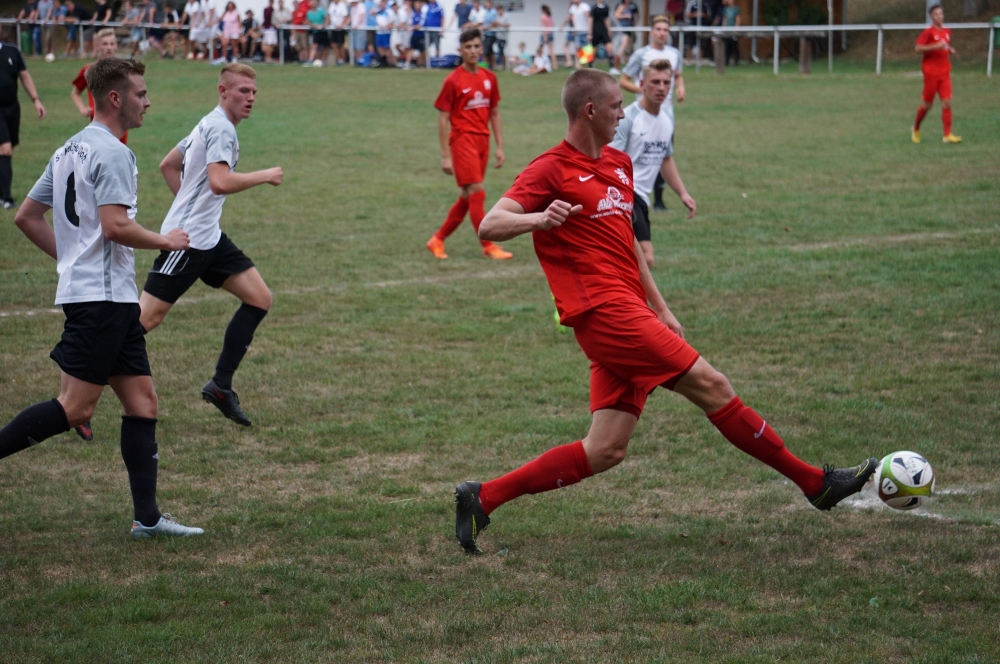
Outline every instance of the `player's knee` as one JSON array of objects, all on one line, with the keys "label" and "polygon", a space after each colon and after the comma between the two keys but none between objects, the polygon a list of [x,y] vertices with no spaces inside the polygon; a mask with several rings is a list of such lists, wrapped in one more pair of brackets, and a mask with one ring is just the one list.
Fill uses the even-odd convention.
[{"label": "player's knee", "polygon": [[150,380],[148,387],[138,392],[133,394],[129,401],[125,406],[126,415],[153,419],[157,417],[158,411],[158,398]]},{"label": "player's knee", "polygon": [[271,291],[265,286],[255,297],[256,302],[252,304],[255,306],[268,312],[271,307],[273,302],[273,297]]},{"label": "player's knee", "polygon": [[70,427],[75,427],[90,421],[93,415],[96,404],[90,403],[80,403],[60,398],[59,400],[65,413],[67,421]]}]

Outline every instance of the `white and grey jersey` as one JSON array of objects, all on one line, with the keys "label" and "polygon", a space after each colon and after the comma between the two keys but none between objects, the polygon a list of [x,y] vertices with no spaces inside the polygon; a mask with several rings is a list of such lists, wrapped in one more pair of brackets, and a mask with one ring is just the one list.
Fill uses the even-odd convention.
[{"label": "white and grey jersey", "polygon": [[652,190],[664,160],[672,155],[673,151],[672,141],[674,129],[674,121],[665,104],[661,106],[659,114],[654,115],[643,109],[638,101],[625,108],[625,118],[619,122],[615,137],[610,146],[628,154],[633,163],[633,186],[636,193],[649,205],[649,194]]},{"label": "white and grey jersey", "polygon": [[[683,61],[678,50],[668,44],[662,49],[655,49],[648,45],[636,49],[632,54],[622,72],[639,85],[642,79],[642,69],[656,60],[664,59],[670,62],[675,76],[682,73],[683,67]],[[672,104],[676,78],[672,77],[670,90],[664,103],[669,109],[669,114],[673,114]]]},{"label": "white and grey jersey", "polygon": [[206,250],[216,247],[221,237],[220,221],[226,196],[212,193],[208,179],[208,164],[226,162],[231,171],[235,170],[239,156],[239,145],[235,127],[221,107],[217,107],[204,117],[190,134],[176,146],[183,155],[183,165],[181,173],[181,185],[161,228],[161,233],[165,234],[178,227],[189,233],[191,249]]},{"label": "white and grey jersey", "polygon": [[138,293],[136,286],[133,249],[107,239],[103,235],[98,208],[107,205],[121,205],[127,208],[128,217],[134,220],[137,212],[137,169],[135,155],[103,124],[93,122],[58,149],[50,160],[44,172],[27,196],[53,209],[53,227],[56,241],[58,281],[55,303],[59,305],[72,303],[106,301],[121,303],[138,303]]}]

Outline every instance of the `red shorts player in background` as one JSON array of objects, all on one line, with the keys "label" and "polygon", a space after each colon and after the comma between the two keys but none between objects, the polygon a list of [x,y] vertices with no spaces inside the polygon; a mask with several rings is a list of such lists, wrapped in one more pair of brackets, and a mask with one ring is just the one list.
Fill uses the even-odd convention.
[{"label": "red shorts player in background", "polygon": [[[460,34],[460,48],[463,64],[446,78],[441,91],[434,105],[439,111],[439,136],[441,148],[441,168],[448,175],[454,174],[461,193],[441,227],[427,242],[427,248],[438,258],[445,259],[444,240],[462,223],[467,211],[477,232],[485,214],[485,192],[483,183],[489,156],[490,124],[496,140],[496,168],[500,168],[505,162],[502,139],[502,126],[499,108],[500,96],[496,76],[491,72],[477,66],[483,50],[481,33],[478,28],[469,28]],[[484,255],[497,260],[510,259],[513,255],[491,241],[481,240]]]},{"label": "red shorts player in background", "polygon": [[631,160],[626,154],[610,147],[619,120],[624,118],[621,92],[615,78],[604,72],[585,69],[574,72],[563,86],[562,101],[570,122],[564,141],[532,162],[485,218],[478,233],[484,238],[503,241],[531,231],[535,250],[556,300],[562,324],[573,328],[578,342],[591,362],[590,395],[592,425],[585,439],[551,449],[517,470],[486,483],[462,482],[456,489],[456,536],[467,552],[478,553],[477,536],[490,522],[489,513],[516,497],[562,488],[621,463],[649,393],[661,386],[679,393],[701,408],[721,434],[739,449],[770,466],[797,484],[814,507],[827,511],[844,498],[859,491],[875,470],[877,460],[871,457],[852,469],[815,468],[794,457],[771,427],[737,397],[728,381],[684,341],[682,328],[657,289],[632,230],[633,185]]},{"label": "red shorts player in background", "polygon": [[959,143],[962,139],[952,133],[952,112],[951,108],[952,90],[950,75],[951,68],[949,54],[956,52],[950,45],[951,34],[949,29],[943,27],[944,14],[941,5],[934,5],[928,10],[932,24],[917,38],[915,51],[923,55],[922,67],[924,82],[922,97],[923,102],[918,110],[911,134],[912,142],[920,143],[920,126],[931,106],[936,95],[940,98],[942,106],[943,143]]},{"label": "red shorts player in background", "polygon": [[[81,67],[77,77],[72,82],[73,88],[71,92],[71,98],[81,115],[91,121],[94,116],[94,100],[88,89],[87,94],[89,103],[85,104],[82,98],[83,91],[87,89],[86,72],[90,64]],[[115,57],[118,49],[117,39],[113,28],[104,28],[95,35],[95,58]],[[122,144],[127,144],[127,130],[121,139]]]}]

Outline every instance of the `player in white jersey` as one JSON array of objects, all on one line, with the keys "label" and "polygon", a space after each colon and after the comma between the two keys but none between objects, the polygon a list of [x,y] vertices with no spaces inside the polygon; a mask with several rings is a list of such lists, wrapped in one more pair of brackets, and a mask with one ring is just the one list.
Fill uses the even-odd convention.
[{"label": "player in white jersey", "polygon": [[663,177],[689,211],[688,220],[696,215],[696,203],[686,190],[672,158],[674,123],[672,115],[665,110],[672,79],[672,68],[670,62],[665,60],[654,60],[642,70],[641,85],[642,97],[625,109],[625,117],[618,125],[612,147],[627,153],[632,160],[633,170],[633,185],[636,196],[633,211],[633,230],[648,266],[652,267],[654,260],[654,252],[651,239],[648,209],[649,197],[658,175]]},{"label": "player in white jersey", "polygon": [[160,169],[175,198],[160,231],[164,233],[181,228],[191,236],[190,249],[162,251],[150,270],[140,299],[142,327],[148,332],[159,325],[178,298],[199,279],[213,288],[222,288],[239,298],[242,304],[228,325],[214,375],[201,390],[203,398],[214,405],[227,417],[244,426],[252,425],[232,388],[232,378],[252,341],[255,330],[269,310],[272,300],[270,291],[252,262],[221,230],[220,221],[226,196],[263,184],[279,185],[284,177],[280,167],[247,173],[235,173],[239,155],[236,124],[250,116],[257,91],[255,71],[247,65],[234,63],[223,67],[218,84],[219,105],[201,120],[194,130],[163,159]]},{"label": "player in white jersey", "polygon": [[[148,231],[134,221],[137,209],[137,168],[134,154],[120,140],[127,130],[140,127],[148,105],[143,63],[105,57],[89,67],[86,76],[95,104],[95,120],[57,150],[19,210],[14,222],[34,244],[56,260],[59,279],[55,303],[62,306],[66,317],[63,334],[50,356],[61,367],[61,386],[58,398],[27,407],[0,431],[0,459],[9,456],[89,420],[106,384],[110,384],[123,407],[120,450],[128,472],[134,507],[132,537],[145,538],[160,535],[202,535],[203,529],[184,527],[157,509],[156,498],[158,448],[155,436],[157,399],[152,383],[139,314],[132,248],[178,250],[188,247],[188,234],[179,229],[164,235]],[[53,226],[49,226],[44,215],[53,209]]]},{"label": "player in white jersey", "polygon": [[[684,102],[686,93],[682,72],[683,68],[683,60],[678,50],[669,44],[670,17],[660,15],[653,18],[648,45],[635,50],[624,68],[618,82],[622,89],[637,94],[637,101],[642,95],[640,84],[643,69],[655,60],[667,60],[671,65],[673,73],[673,80],[665,102],[665,107],[673,121],[674,116],[673,97],[676,90],[677,102]],[[664,179],[658,176],[654,188],[654,209],[666,211],[663,199]]]}]

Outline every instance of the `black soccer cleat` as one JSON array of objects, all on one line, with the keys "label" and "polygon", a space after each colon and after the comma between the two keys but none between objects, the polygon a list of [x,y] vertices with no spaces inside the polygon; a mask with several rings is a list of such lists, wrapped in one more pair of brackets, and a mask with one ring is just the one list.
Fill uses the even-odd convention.
[{"label": "black soccer cleat", "polygon": [[481,483],[477,482],[463,482],[457,486],[454,493],[456,508],[456,537],[467,553],[474,554],[482,553],[476,542],[477,537],[490,523],[489,517],[484,513],[479,498]]},{"label": "black soccer cleat", "polygon": [[807,496],[810,503],[817,509],[826,511],[831,509],[845,498],[861,491],[863,487],[876,470],[878,462],[876,458],[869,458],[858,466],[844,469],[836,469],[831,465],[824,465],[824,483],[821,492],[814,497]]},{"label": "black soccer cleat", "polygon": [[654,210],[667,212],[669,208],[665,205],[663,201],[655,201],[653,207]]},{"label": "black soccer cleat", "polygon": [[241,408],[237,394],[231,390],[224,390],[220,388],[215,384],[214,380],[210,379],[205,385],[202,390],[202,396],[203,400],[217,407],[224,416],[238,424],[248,427],[252,425],[251,421]]},{"label": "black soccer cleat", "polygon": [[93,432],[91,422],[88,420],[87,422],[74,428],[75,431],[83,440],[88,442],[93,440]]}]

